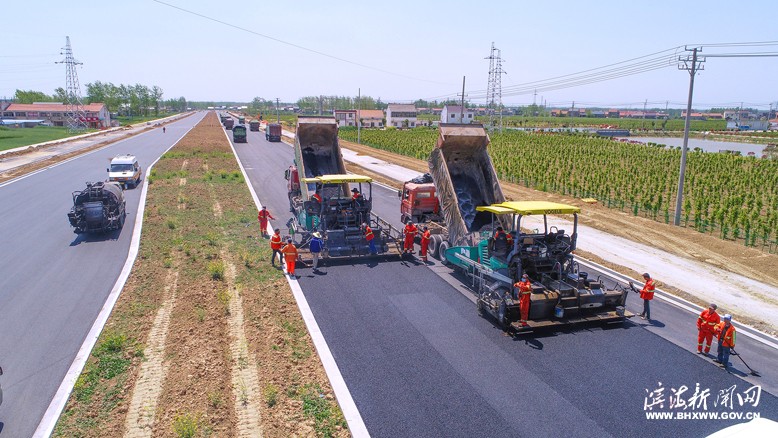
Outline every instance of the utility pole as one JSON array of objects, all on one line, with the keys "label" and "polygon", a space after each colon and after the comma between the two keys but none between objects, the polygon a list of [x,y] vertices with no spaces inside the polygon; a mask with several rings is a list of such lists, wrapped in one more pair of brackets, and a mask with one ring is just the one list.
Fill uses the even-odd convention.
[{"label": "utility pole", "polygon": [[276,105],[277,119],[277,123],[280,123],[279,103],[279,98],[276,98]]},{"label": "utility pole", "polygon": [[357,142],[359,144],[361,144],[361,123],[360,119],[361,107],[361,88],[362,87],[358,88],[358,95],[357,104],[358,102],[357,118],[356,122],[357,122],[358,133]]},{"label": "utility pole", "polygon": [[465,86],[465,82],[466,76],[463,76],[463,81],[461,98],[460,115],[460,123],[464,123],[463,119],[464,109]]},{"label": "utility pole", "polygon": [[84,64],[74,59],[69,37],[70,36],[66,36],[66,46],[64,49],[65,60],[56,63],[66,65],[66,93],[67,99],[66,103],[67,125],[69,131],[74,132],[81,131],[86,129],[86,116],[81,98],[80,87],[76,66]]},{"label": "utility pole", "polygon": [[644,102],[643,114],[642,115],[641,129],[644,129],[645,119],[646,119],[646,115],[647,99]]},{"label": "utility pole", "polygon": [[[705,59],[698,61],[698,53],[702,49],[696,46],[692,51],[691,59],[688,55],[684,58],[679,57],[679,62],[683,63],[683,66],[679,65],[678,68],[684,70],[688,70],[690,74],[690,81],[687,105],[685,123],[679,178],[674,219],[674,225],[679,226],[680,224],[683,195],[683,191],[686,163],[691,117],[694,81],[695,76],[698,70],[704,70],[702,63]],[[690,51],[687,47],[686,51]]]}]

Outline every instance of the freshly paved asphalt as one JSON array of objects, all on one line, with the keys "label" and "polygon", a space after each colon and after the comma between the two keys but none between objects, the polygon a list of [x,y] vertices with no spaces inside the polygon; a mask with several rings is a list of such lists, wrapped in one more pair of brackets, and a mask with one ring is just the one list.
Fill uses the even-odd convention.
[{"label": "freshly paved asphalt", "polygon": [[[474,304],[452,284],[461,284],[455,274],[408,261],[362,260],[328,265],[323,275],[299,268],[301,286],[368,429],[373,437],[428,436],[703,436],[740,421],[732,420],[646,420],[644,406],[648,394],[662,384],[666,398],[683,385],[689,388],[681,398],[688,401],[699,383],[700,391],[710,390],[706,412],[721,412],[714,404],[720,391],[735,385],[738,393],[758,383],[765,387],[757,408],[735,407],[734,412],[758,412],[764,417],[778,420],[778,401],[775,396],[776,378],[772,374],[777,352],[740,336],[739,348],[751,366],[761,371],[764,377],[747,381],[737,358],[730,359],[737,368],[730,374],[690,351],[696,346],[695,316],[655,299],[652,310],[655,320],[651,326],[637,319],[615,327],[587,326],[550,334],[512,338],[503,334],[490,320],[477,316]],[[283,171],[293,162],[292,148],[282,143],[267,143],[261,133],[248,132],[249,143],[235,146],[258,196],[276,218],[273,225],[283,227],[289,216]],[[373,186],[374,207],[378,214],[399,226],[399,203],[395,191]],[[642,303],[632,294],[628,308],[635,312]],[[662,411],[681,412],[666,401]]]},{"label": "freshly paved asphalt", "polygon": [[5,398],[0,409],[0,436],[15,437],[31,437],[116,281],[127,257],[141,192],[140,188],[125,191],[128,214],[124,229],[104,236],[81,237],[73,233],[66,216],[72,205],[71,192],[85,188],[85,181],[105,180],[110,158],[118,154],[131,153],[136,155],[144,171],[169,147],[203,117],[201,113],[167,125],[165,134],[158,128],[11,183],[0,184],[0,285],[0,363],[5,373],[1,378]]}]

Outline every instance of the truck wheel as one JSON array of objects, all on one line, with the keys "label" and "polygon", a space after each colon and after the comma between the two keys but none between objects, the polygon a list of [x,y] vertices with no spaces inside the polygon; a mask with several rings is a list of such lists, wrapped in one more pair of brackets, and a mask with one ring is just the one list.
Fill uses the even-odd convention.
[{"label": "truck wheel", "polygon": [[122,229],[126,219],[126,212],[125,212],[120,216],[119,220],[119,224],[118,229]]},{"label": "truck wheel", "polygon": [[430,242],[430,249],[429,247],[430,255],[434,258],[440,260],[439,246],[442,240],[440,236],[438,235],[433,235]]},{"label": "truck wheel", "polygon": [[438,255],[439,259],[444,265],[448,263],[445,256],[445,251],[449,249],[449,243],[446,241],[441,241],[441,242],[438,246]]},{"label": "truck wheel", "polygon": [[483,317],[485,314],[484,305],[482,299],[479,297],[476,302],[477,312],[479,316]]}]

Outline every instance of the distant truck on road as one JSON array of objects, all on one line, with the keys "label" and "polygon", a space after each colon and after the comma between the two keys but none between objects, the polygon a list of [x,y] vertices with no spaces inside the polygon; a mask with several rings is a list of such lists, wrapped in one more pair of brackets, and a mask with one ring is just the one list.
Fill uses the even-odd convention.
[{"label": "distant truck on road", "polygon": [[266,140],[273,142],[281,142],[282,129],[280,124],[272,123],[267,125],[265,130]]},{"label": "distant truck on road", "polygon": [[239,124],[234,126],[232,130],[233,132],[233,143],[247,143],[247,134],[245,125]]},{"label": "distant truck on road", "polygon": [[260,122],[257,120],[251,120],[249,123],[250,131],[256,131],[258,132],[260,128]]},{"label": "distant truck on road", "polygon": [[234,125],[234,119],[232,118],[227,118],[224,122],[225,129],[229,130],[233,130],[232,129]]}]

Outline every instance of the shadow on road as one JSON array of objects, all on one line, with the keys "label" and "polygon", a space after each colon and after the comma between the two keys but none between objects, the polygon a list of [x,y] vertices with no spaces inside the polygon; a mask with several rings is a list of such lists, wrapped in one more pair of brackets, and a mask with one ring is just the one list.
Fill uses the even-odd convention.
[{"label": "shadow on road", "polygon": [[108,233],[84,233],[78,234],[74,240],[68,246],[76,246],[82,243],[87,243],[104,241],[109,240],[118,240],[122,230],[115,230]]}]

